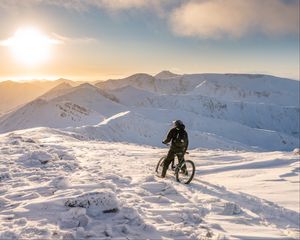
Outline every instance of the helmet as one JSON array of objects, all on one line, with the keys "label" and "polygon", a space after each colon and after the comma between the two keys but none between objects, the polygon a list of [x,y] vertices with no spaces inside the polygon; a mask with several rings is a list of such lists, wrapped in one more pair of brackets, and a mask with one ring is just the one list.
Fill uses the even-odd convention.
[{"label": "helmet", "polygon": [[184,125],[182,121],[180,120],[176,120],[174,122],[173,120],[173,124],[176,126],[174,127],[178,127]]}]

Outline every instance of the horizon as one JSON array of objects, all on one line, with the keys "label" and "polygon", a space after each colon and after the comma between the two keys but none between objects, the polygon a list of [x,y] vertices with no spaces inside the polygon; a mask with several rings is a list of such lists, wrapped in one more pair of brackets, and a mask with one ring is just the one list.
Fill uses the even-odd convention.
[{"label": "horizon", "polygon": [[228,74],[239,75],[260,75],[269,76],[286,79],[298,81],[300,81],[300,79],[292,78],[284,76],[280,76],[264,73],[250,73],[228,72],[214,72],[192,73],[180,73],[174,72],[167,70],[162,70],[162,71],[155,73],[150,73],[140,72],[134,73],[127,75],[116,75],[118,76],[113,75],[104,77],[102,79],[98,78],[94,78],[92,79],[80,77],[81,78],[67,77],[44,77],[38,78],[22,77],[18,77],[7,79],[6,78],[2,79],[0,77],[0,83],[3,82],[9,81],[14,82],[18,82],[22,83],[38,81],[52,81],[67,80],[77,82],[93,82],[113,80],[117,80],[125,78],[132,76],[136,74],[146,74],[152,76],[154,76],[159,73],[166,71],[168,71],[175,74],[182,75],[187,75],[200,74],[198,75],[207,74],[217,74],[224,75]]},{"label": "horizon", "polygon": [[63,2],[54,0],[39,2],[31,0],[24,2],[0,1],[0,13],[3,20],[0,24],[0,53],[3,60],[0,72],[0,81],[10,80],[50,79],[65,78],[77,81],[92,81],[122,78],[136,73],[143,72],[152,75],[166,69],[179,74],[202,73],[264,74],[299,80],[299,0],[285,0],[245,1],[229,0],[225,3],[217,0],[205,1],[149,1],[145,0],[127,1],[94,1],[76,2],[69,0]]}]

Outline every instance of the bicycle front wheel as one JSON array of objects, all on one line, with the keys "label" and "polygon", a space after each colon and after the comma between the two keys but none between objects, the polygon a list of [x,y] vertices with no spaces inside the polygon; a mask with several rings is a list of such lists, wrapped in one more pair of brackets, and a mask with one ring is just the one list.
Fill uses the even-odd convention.
[{"label": "bicycle front wheel", "polygon": [[155,171],[156,173],[161,174],[162,174],[163,167],[164,163],[164,161],[166,157],[165,156],[161,158],[160,159],[157,164]]},{"label": "bicycle front wheel", "polygon": [[176,179],[177,181],[185,184],[189,184],[192,180],[194,176],[195,172],[195,166],[193,162],[189,160],[185,160],[187,161],[183,161],[177,168],[175,173],[176,175]]}]

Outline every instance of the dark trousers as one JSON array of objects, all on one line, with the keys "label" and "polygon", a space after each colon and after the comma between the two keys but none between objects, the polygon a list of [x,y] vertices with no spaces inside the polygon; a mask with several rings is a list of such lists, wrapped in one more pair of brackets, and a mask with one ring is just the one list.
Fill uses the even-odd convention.
[{"label": "dark trousers", "polygon": [[163,169],[162,173],[162,177],[165,177],[166,173],[168,168],[171,163],[172,162],[173,162],[172,165],[173,167],[175,159],[175,155],[177,155],[179,162],[183,159],[184,153],[183,155],[183,150],[181,149],[175,150],[171,148],[168,153],[166,159],[164,161]]}]

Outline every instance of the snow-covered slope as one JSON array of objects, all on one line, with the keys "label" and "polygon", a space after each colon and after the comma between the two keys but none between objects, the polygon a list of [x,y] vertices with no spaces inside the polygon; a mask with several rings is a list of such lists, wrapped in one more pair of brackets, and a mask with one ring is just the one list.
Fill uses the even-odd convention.
[{"label": "snow-covered slope", "polygon": [[230,122],[223,120],[200,117],[197,114],[187,115],[183,112],[171,110],[167,111],[163,110],[140,109],[133,112],[127,111],[115,115],[103,121],[97,125],[91,126],[86,126],[74,128],[68,128],[68,131],[79,133],[87,138],[115,142],[124,142],[129,143],[144,144],[152,146],[161,146],[161,142],[165,137],[170,126],[170,122],[177,116],[182,116],[182,120],[187,124],[187,131],[189,132],[190,148],[195,148],[199,147],[203,148],[224,149],[237,149],[241,150],[245,149],[260,150],[285,150],[297,148],[298,139],[285,134],[279,134],[274,131],[269,131],[247,127],[243,125]]},{"label": "snow-covered slope", "polygon": [[295,80],[286,79],[267,75],[245,74],[206,74],[202,75],[189,75],[185,78],[191,80],[202,77],[204,79],[194,89],[192,93],[208,96],[212,96],[221,100],[238,101],[271,104],[285,106],[295,106],[299,107],[299,92],[300,82]]},{"label": "snow-covered slope", "polygon": [[[300,239],[299,212],[299,103],[298,82],[291,80],[262,75],[197,74],[176,76],[168,72],[163,72],[154,77],[144,74],[137,74],[128,78],[99,83],[95,86],[86,83],[76,87],[63,84],[52,89],[41,97],[5,115],[0,117],[0,133],[8,132],[0,135],[0,239],[154,239]],[[169,151],[161,143],[174,119],[181,119],[186,125],[190,141],[190,155],[185,156],[194,162],[196,167],[195,177],[189,186],[176,182],[173,173],[169,171],[166,179],[156,178],[154,171],[157,161]]]},{"label": "snow-covered slope", "polygon": [[165,79],[172,78],[180,76],[181,75],[175,74],[167,70],[163,70],[165,71],[162,71],[155,75],[155,78],[158,79]]},{"label": "snow-covered slope", "polygon": [[123,79],[115,80],[109,80],[97,83],[96,86],[97,86],[102,89],[110,89],[121,88],[127,86],[134,86],[139,88],[148,90],[153,91],[158,91],[158,89],[156,89],[156,83],[155,85],[156,80],[154,77],[148,74],[140,73],[138,73]]},{"label": "snow-covered slope", "polygon": [[[299,146],[299,120],[300,110],[298,102],[299,94],[297,88],[299,84],[297,81],[262,75],[230,74],[202,74],[176,75],[165,71],[155,77],[145,74],[136,74],[124,79],[114,80],[98,83],[97,87],[86,83],[74,88],[65,84],[56,87],[38,99],[9,114],[0,117],[0,133],[14,130],[39,126],[43,126],[59,128],[76,127],[74,131],[78,131],[95,138],[104,140],[132,142],[157,146],[168,129],[171,121],[175,119],[182,119],[186,124],[192,140],[191,147],[219,148],[224,149],[232,148],[237,149],[252,148],[270,150],[290,150]],[[111,121],[104,121],[107,117]]]},{"label": "snow-covered slope", "polygon": [[63,94],[59,94],[55,97],[49,93],[49,100],[39,98],[29,103],[15,111],[0,118],[0,132],[5,132],[20,129],[42,126],[61,128],[72,126],[80,126],[88,124],[97,124],[105,118],[124,110],[122,106],[108,98],[108,94],[103,95],[101,90],[89,84],[83,84],[77,87],[64,89],[67,93]]},{"label": "snow-covered slope", "polygon": [[70,133],[46,128],[34,128],[0,135],[0,239],[138,239],[176,239],[279,239],[284,240],[299,239],[299,156],[291,152],[272,152],[228,151],[198,149],[191,151],[188,157],[196,164],[196,174],[191,184],[187,186],[176,182],[171,171],[164,180],[154,177],[155,166],[160,157],[167,153],[167,149],[148,147],[139,145],[88,140],[79,134]]},{"label": "snow-covered slope", "polygon": [[79,84],[70,80],[64,79],[59,79],[54,81],[46,81],[48,80],[40,81],[36,80],[36,81],[21,82],[7,81],[0,82],[0,114],[3,114],[16,108],[29,102],[42,95],[48,91],[52,88],[63,83],[69,84],[73,86]]},{"label": "snow-covered slope", "polygon": [[40,98],[46,100],[50,100],[54,98],[65,94],[73,90],[73,86],[70,84],[66,82],[64,82],[60,84],[51,89],[47,92],[39,97]]},{"label": "snow-covered slope", "polygon": [[280,106],[272,104],[258,104],[246,102],[236,102],[220,100],[213,97],[191,94],[170,95],[162,94],[157,94],[132,87],[125,87],[120,89],[116,89],[109,92],[117,98],[120,103],[133,107],[145,107],[159,109],[167,109],[171,110],[176,109],[186,112],[178,115],[178,118],[182,118],[182,115],[194,113],[199,115],[216,119],[221,119],[245,125],[252,128],[271,130],[297,137],[299,136],[299,117],[300,111],[299,107],[293,106]]},{"label": "snow-covered slope", "polygon": [[151,103],[152,100],[160,96],[161,95],[152,92],[136,88],[137,87],[130,86],[127,86],[123,87],[107,91],[108,92],[115,97],[118,101],[119,102],[125,105],[135,107],[145,106],[149,105],[148,100]]},{"label": "snow-covered slope", "polygon": [[[300,82],[295,80],[287,79],[268,75],[246,74],[187,74],[163,78],[158,78],[145,74],[136,74],[127,78],[115,80],[110,80],[98,83],[97,86],[104,89],[115,89],[130,86],[144,90],[161,94],[193,94],[214,97],[221,100],[230,101],[249,102],[271,104],[285,106],[295,106],[299,107],[299,92]],[[166,75],[163,71],[162,76]]]}]

